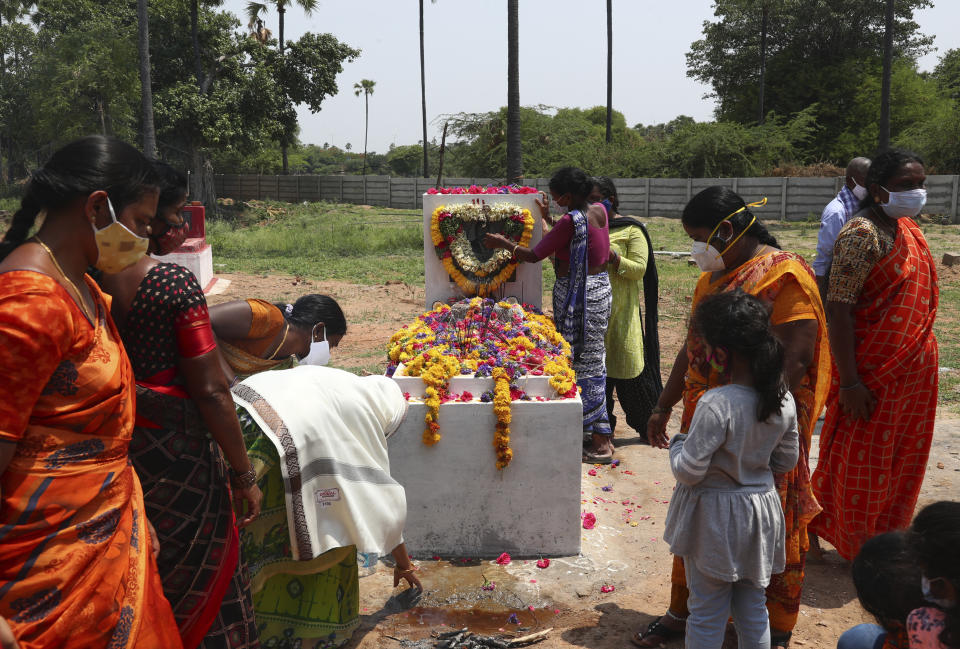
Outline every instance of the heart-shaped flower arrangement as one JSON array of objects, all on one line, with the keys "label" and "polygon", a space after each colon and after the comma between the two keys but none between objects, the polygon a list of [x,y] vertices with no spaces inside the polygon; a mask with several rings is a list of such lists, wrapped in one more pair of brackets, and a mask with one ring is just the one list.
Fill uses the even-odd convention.
[{"label": "heart-shaped flower arrangement", "polygon": [[532,236],[534,221],[530,211],[515,204],[505,203],[487,204],[479,200],[474,202],[440,206],[433,212],[431,222],[431,237],[437,254],[447,272],[467,296],[487,296],[513,275],[517,265],[510,250],[486,248],[483,243],[484,235],[489,232],[502,234],[519,245],[528,246]]}]

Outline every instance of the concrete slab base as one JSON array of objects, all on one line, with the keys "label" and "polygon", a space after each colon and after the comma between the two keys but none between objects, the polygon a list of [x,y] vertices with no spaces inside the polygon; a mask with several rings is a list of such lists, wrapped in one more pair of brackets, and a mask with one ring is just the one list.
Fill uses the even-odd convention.
[{"label": "concrete slab base", "polygon": [[442,440],[429,448],[422,441],[426,405],[412,402],[402,426],[389,440],[391,475],[405,487],[408,511],[404,535],[408,549],[414,557],[495,557],[504,551],[518,557],[567,556],[579,554],[581,541],[580,506],[581,497],[582,401],[578,398],[544,402],[512,402],[511,445],[514,455],[511,465],[498,472],[492,442],[496,421],[491,402],[444,403],[440,408],[439,422]]},{"label": "concrete slab base", "polygon": [[201,287],[207,287],[214,278],[212,255],[212,247],[205,243],[195,251],[179,251],[166,255],[153,255],[154,258],[161,262],[175,263],[185,267],[195,275]]}]

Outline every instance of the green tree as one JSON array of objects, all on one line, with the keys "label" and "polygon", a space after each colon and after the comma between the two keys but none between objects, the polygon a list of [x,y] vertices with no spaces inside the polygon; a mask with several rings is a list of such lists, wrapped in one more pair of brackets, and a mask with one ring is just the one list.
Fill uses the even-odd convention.
[{"label": "green tree", "polygon": [[951,49],[944,53],[934,70],[933,75],[938,84],[939,89],[948,97],[954,100],[960,100],[960,49]]},{"label": "green tree", "polygon": [[374,90],[375,82],[368,79],[364,79],[354,85],[354,92],[355,96],[363,95],[365,104],[365,122],[364,145],[364,160],[363,175],[366,175],[366,164],[369,118],[369,96],[373,94]]},{"label": "green tree", "polygon": [[[286,7],[292,4],[291,0],[272,0],[271,4],[275,7],[278,15],[278,44],[280,56],[284,56],[285,46],[285,40],[284,36]],[[247,5],[247,12],[250,27],[259,24],[262,31],[262,17],[268,10],[267,4],[251,0]],[[281,142],[283,165],[283,174],[288,173],[288,157],[287,153],[291,138],[291,133],[285,132]],[[317,6],[317,0],[295,0],[296,4],[300,6],[306,14],[310,15]]]},{"label": "green tree", "polygon": [[[688,75],[711,86],[710,96],[717,99],[716,118],[748,124],[757,122],[760,68],[757,64],[764,7],[768,7],[764,67],[764,111],[782,115],[793,114],[816,103],[819,128],[811,142],[813,151],[826,152],[840,133],[849,128],[847,109],[855,99],[855,90],[865,75],[865,67],[881,61],[884,20],[883,3],[856,0],[715,0],[713,21],[704,21],[703,38],[693,43],[687,55]],[[913,59],[930,48],[932,40],[922,35],[913,17],[915,11],[932,5],[932,0],[898,0],[895,8],[894,57]]]},{"label": "green tree", "polygon": [[[890,130],[893,140],[905,145],[904,133],[917,132],[918,126],[944,114],[944,106],[950,104],[950,100],[940,94],[935,79],[918,72],[916,64],[909,59],[898,59],[892,65],[890,88]],[[847,128],[838,135],[826,153],[829,158],[835,160],[848,160],[854,156],[868,154],[874,150],[880,137],[882,83],[880,62],[874,62],[867,70],[862,80],[855,89],[854,98],[847,108],[849,119]],[[923,149],[919,146],[907,145],[911,148]]]}]

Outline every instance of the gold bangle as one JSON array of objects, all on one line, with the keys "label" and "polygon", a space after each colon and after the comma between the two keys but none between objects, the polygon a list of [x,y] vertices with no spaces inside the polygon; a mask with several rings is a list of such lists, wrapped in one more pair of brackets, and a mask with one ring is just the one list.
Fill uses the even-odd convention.
[{"label": "gold bangle", "polygon": [[395,571],[398,576],[402,576],[404,575],[411,574],[419,570],[417,566],[413,565],[409,568],[404,570],[399,570],[399,566],[395,566]]}]

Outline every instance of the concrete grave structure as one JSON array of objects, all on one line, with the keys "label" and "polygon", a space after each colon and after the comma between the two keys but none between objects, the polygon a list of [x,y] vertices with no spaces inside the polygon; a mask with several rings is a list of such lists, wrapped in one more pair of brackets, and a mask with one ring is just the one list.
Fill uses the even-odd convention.
[{"label": "concrete grave structure", "polygon": [[[389,438],[390,475],[405,487],[408,510],[404,538],[411,555],[422,558],[430,556],[488,558],[507,552],[516,557],[568,556],[580,553],[581,534],[580,521],[582,430],[582,403],[579,397],[550,401],[514,401],[511,405],[511,447],[515,453],[509,467],[497,471],[492,443],[496,420],[491,402],[449,402],[440,406],[439,422],[442,439],[432,447],[422,443],[426,405],[412,400],[402,426]],[[452,378],[451,392],[470,388],[474,395],[493,388],[493,379]],[[417,377],[401,377],[399,370],[395,376],[402,389],[423,391],[423,382]],[[534,395],[542,391],[543,376],[517,381]]]},{"label": "concrete grave structure", "polygon": [[205,240],[205,207],[197,202],[184,206],[183,215],[189,220],[190,230],[182,245],[175,252],[165,255],[152,255],[157,261],[178,264],[188,269],[194,274],[205,293],[209,292],[215,282],[213,267],[212,247]]},{"label": "concrete grave structure", "polygon": [[[494,389],[493,378],[458,375],[448,379],[448,393],[475,395],[471,401],[449,401],[439,406],[439,432],[442,437],[436,444],[427,445],[423,442],[427,405],[422,401],[425,386],[421,378],[404,376],[402,364],[392,377],[409,396],[409,410],[401,426],[389,439],[390,473],[406,490],[408,513],[404,536],[411,555],[422,558],[431,556],[489,558],[507,552],[516,557],[567,556],[579,554],[581,545],[580,501],[581,497],[582,403],[579,396],[561,399],[546,376],[520,376],[513,382],[532,399],[511,401],[510,442],[514,457],[504,469],[498,471],[493,444],[497,421],[492,402],[482,402],[479,396]],[[426,306],[429,310],[434,303],[464,297],[436,255],[430,232],[432,213],[439,206],[480,200],[515,204],[530,210],[536,220],[530,246],[541,240],[542,228],[535,194],[481,195],[423,195]],[[542,301],[541,264],[519,264],[513,280],[492,295],[495,299],[511,297],[540,309]]]},{"label": "concrete grave structure", "polygon": [[[534,246],[542,238],[542,226],[539,209],[535,201],[539,194],[423,194],[424,246],[425,276],[426,280],[425,305],[429,310],[436,301],[447,303],[452,299],[466,297],[456,283],[451,279],[437,255],[430,236],[431,221],[434,210],[441,205],[451,205],[476,201],[484,201],[488,204],[501,203],[511,203],[530,210],[534,218],[534,228],[530,246]],[[514,281],[505,282],[491,297],[514,297],[520,302],[542,308],[542,272],[540,263],[522,263],[517,266]]]}]

